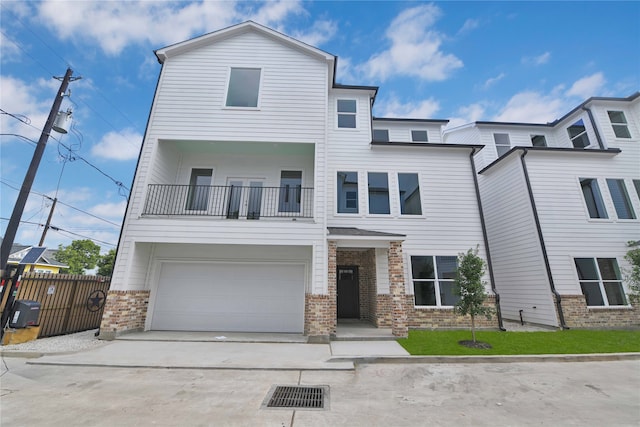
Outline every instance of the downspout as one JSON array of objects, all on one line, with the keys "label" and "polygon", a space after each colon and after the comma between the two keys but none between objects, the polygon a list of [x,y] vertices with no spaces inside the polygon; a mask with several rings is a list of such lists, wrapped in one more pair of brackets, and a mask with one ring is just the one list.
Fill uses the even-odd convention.
[{"label": "downspout", "polygon": [[601,149],[605,149],[599,132],[595,122],[592,112],[589,108],[583,107],[583,108],[587,113],[596,137],[596,139],[600,148]]},{"label": "downspout", "polygon": [[524,148],[521,156],[520,157],[526,183],[528,193],[532,209],[537,231],[545,265],[547,275],[551,291],[555,295],[557,311],[562,329],[569,329],[565,322],[564,316],[561,303],[561,296],[555,288],[547,252],[536,207],[531,185],[525,160],[524,158],[528,152],[527,148]]},{"label": "downspout", "polygon": [[500,296],[497,291],[494,278],[494,274],[490,252],[489,247],[488,237],[480,194],[478,179],[474,160],[474,156],[477,150],[474,146],[470,154],[470,160],[475,189],[476,199],[478,206],[484,243],[487,260],[487,264],[490,278],[492,292],[494,293],[496,305],[496,314],[498,319],[499,329],[502,331],[506,331],[503,325],[503,321],[501,313],[500,302]]}]

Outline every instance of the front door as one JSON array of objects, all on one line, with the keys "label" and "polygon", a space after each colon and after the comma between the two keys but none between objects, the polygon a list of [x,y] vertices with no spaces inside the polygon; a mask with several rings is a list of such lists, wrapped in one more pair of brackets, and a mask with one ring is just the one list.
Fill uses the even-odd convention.
[{"label": "front door", "polygon": [[338,318],[360,318],[359,305],[359,291],[358,268],[357,266],[337,266],[337,314]]},{"label": "front door", "polygon": [[236,178],[229,178],[227,182],[228,186],[227,219],[237,219],[244,216],[248,219],[259,219],[260,215],[262,202],[263,180],[258,179]]}]

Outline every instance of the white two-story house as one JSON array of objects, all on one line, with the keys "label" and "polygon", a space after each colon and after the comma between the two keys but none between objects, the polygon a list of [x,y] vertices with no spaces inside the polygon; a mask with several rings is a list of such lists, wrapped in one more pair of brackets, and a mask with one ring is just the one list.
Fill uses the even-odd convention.
[{"label": "white two-story house", "polygon": [[[406,335],[408,328],[462,326],[467,322],[452,311],[458,297],[452,291],[458,253],[477,247],[481,257],[489,259],[474,156],[484,148],[478,143],[444,144],[441,131],[447,120],[408,120],[373,118],[371,113],[378,87],[335,84],[336,57],[256,23],[247,22],[155,51],[162,66],[140,154],[117,253],[116,264],[100,330],[103,338],[134,330],[282,332],[301,333],[322,341],[337,331],[338,319],[356,319],[390,329],[397,336]],[[485,281],[491,304],[496,302],[490,262]],[[497,328],[501,321],[499,315],[483,325]]]},{"label": "white two-story house", "polygon": [[476,160],[495,282],[504,318],[561,327],[608,327],[636,325],[640,323],[640,312],[630,299],[624,281],[624,269],[629,267],[624,258],[630,241],[640,241],[640,92],[626,98],[590,98],[557,121],[547,124],[478,122],[448,131],[445,135],[446,143],[482,144],[485,148],[476,155]]}]

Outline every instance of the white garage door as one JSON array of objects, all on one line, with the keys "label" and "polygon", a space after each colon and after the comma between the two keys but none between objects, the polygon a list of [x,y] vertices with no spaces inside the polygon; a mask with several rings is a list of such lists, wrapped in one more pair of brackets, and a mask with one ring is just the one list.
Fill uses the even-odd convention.
[{"label": "white garage door", "polygon": [[303,333],[304,317],[304,265],[240,263],[162,263],[151,323],[152,330],[206,331],[277,332]]}]

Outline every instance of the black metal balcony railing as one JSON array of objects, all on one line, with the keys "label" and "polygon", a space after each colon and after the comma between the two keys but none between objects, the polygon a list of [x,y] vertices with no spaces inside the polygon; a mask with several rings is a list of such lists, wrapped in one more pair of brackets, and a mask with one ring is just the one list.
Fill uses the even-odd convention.
[{"label": "black metal balcony railing", "polygon": [[232,219],[244,218],[249,219],[256,219],[272,217],[313,218],[313,188],[308,188],[297,186],[273,187],[243,186],[211,186],[150,184],[148,190],[143,215],[211,216]]}]

